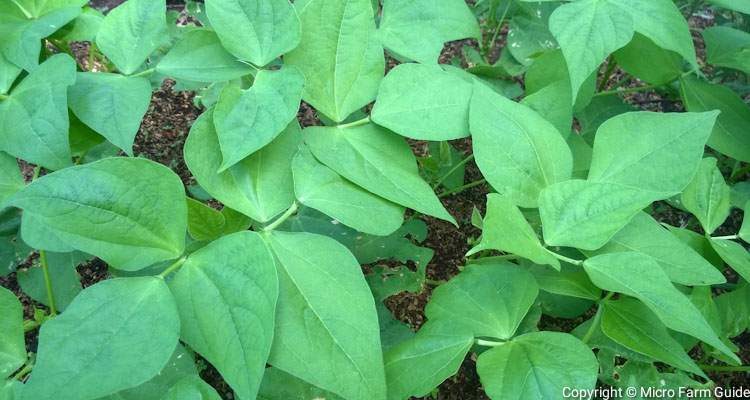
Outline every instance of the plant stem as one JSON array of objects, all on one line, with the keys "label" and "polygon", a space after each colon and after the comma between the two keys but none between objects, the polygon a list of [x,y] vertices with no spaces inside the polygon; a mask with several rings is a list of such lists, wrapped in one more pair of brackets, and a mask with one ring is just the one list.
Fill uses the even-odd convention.
[{"label": "plant stem", "polygon": [[647,91],[660,87],[662,85],[648,85],[644,86],[630,88],[616,89],[615,90],[605,91],[594,94],[594,97],[603,96],[613,95],[638,92]]},{"label": "plant stem", "polygon": [[698,366],[705,371],[728,372],[750,372],[750,365],[734,366],[724,366],[708,365],[702,364]]},{"label": "plant stem", "polygon": [[606,87],[609,80],[617,64],[616,63],[612,55],[610,55],[608,59],[607,69],[606,70],[602,80],[599,85],[598,89],[597,90],[598,92],[602,92]]},{"label": "plant stem", "polygon": [[457,171],[460,167],[464,165],[468,162],[474,159],[474,155],[472,154],[471,154],[458,163],[439,179],[437,181],[433,186],[433,190],[439,187],[447,178]]},{"label": "plant stem", "polygon": [[0,94],[0,100],[6,100],[10,97],[8,95],[4,94]]},{"label": "plant stem", "polygon": [[497,341],[480,339],[476,339],[475,342],[478,345],[489,347],[495,347],[500,346],[506,343],[506,342],[501,341]]},{"label": "plant stem", "polygon": [[344,128],[348,128],[360,126],[366,124],[370,122],[370,117],[368,116],[364,118],[353,122],[339,125],[337,125],[337,128],[344,129]]},{"label": "plant stem", "polygon": [[739,236],[737,235],[729,235],[727,236],[722,236],[710,237],[711,239],[716,240],[734,240],[739,238]]},{"label": "plant stem", "polygon": [[133,77],[137,77],[148,76],[152,75],[155,71],[155,68],[150,68],[133,75],[130,76]]},{"label": "plant stem", "polygon": [[282,215],[270,224],[262,229],[263,231],[268,232],[272,231],[279,226],[295,213],[298,209],[298,203],[295,201]]},{"label": "plant stem", "polygon": [[50,316],[54,316],[57,315],[56,303],[54,297],[51,279],[49,273],[49,269],[45,250],[40,250],[39,255],[40,263],[42,268],[45,285],[47,294],[48,304],[50,311]]},{"label": "plant stem", "polygon": [[583,265],[583,261],[570,258],[557,253],[545,248],[545,250],[556,258],[562,261],[578,266]]},{"label": "plant stem", "polygon": [[454,194],[459,193],[467,189],[486,183],[486,179],[481,179],[461,186],[451,190],[446,191],[438,195],[439,199],[440,198]]},{"label": "plant stem", "polygon": [[500,19],[496,21],[497,24],[489,42],[485,44],[483,53],[482,55],[485,61],[489,63],[488,57],[492,50],[502,27],[506,16],[512,2],[509,0],[503,13]]},{"label": "plant stem", "polygon": [[601,304],[609,300],[615,293],[613,292],[608,292],[608,294],[603,298],[599,300],[599,304],[596,312],[592,320],[592,322],[589,328],[581,340],[586,344],[594,334],[595,330],[598,325],[601,318],[602,309]]},{"label": "plant stem", "polygon": [[24,330],[24,332],[29,332],[34,330],[41,326],[41,322],[40,321],[32,320],[25,320],[23,324]]},{"label": "plant stem", "polygon": [[183,256],[176,261],[159,274],[158,276],[163,279],[171,273],[178,269],[185,263],[186,259],[187,258]]},{"label": "plant stem", "polygon": [[29,362],[19,371],[10,379],[15,380],[21,380],[32,371],[33,367],[33,362]]}]

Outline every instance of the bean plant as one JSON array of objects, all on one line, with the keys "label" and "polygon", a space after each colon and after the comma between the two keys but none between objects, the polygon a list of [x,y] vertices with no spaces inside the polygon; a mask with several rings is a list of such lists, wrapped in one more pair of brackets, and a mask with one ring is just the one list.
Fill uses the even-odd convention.
[{"label": "bean plant", "polygon": [[[219,399],[219,393],[198,374],[211,364],[237,399],[297,399],[396,400],[440,395],[439,384],[455,375],[467,358],[474,359],[483,390],[492,399],[558,399],[597,388],[712,389],[711,371],[747,371],[732,340],[750,327],[750,222],[729,233],[721,226],[750,205],[750,109],[747,104],[750,40],[746,1],[599,0],[555,1],[505,0],[272,0],[189,0],[185,11],[168,10],[165,0],[127,0],[104,15],[81,0],[7,0],[0,2],[0,277],[14,273],[21,290],[0,289],[0,398],[23,400]],[[193,91],[201,111],[184,144],[184,161],[194,182],[134,151],[134,142],[154,92],[168,78],[177,90]],[[459,274],[445,282],[425,277],[434,251],[421,244],[428,232],[424,219],[478,228]],[[424,324],[415,332],[391,315],[383,301],[393,295],[430,289]],[[491,191],[469,221],[457,220],[439,199],[485,183]],[[82,290],[77,265],[106,265],[108,277]],[[693,36],[686,17],[706,18],[713,14],[714,25]],[[297,117],[302,102],[321,122],[302,129]],[[445,42],[465,43],[457,59],[440,58]],[[475,163],[483,179],[466,183],[464,171]],[[699,58],[693,39],[703,44]],[[25,318],[19,295],[27,301]]]}]

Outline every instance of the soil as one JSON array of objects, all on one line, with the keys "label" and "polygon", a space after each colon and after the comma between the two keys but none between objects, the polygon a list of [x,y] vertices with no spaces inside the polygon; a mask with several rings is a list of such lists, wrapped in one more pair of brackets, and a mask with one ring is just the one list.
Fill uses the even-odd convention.
[{"label": "soil", "polygon": [[[136,138],[134,149],[136,154],[164,164],[176,172],[187,186],[196,182],[182,159],[182,149],[191,125],[202,111],[193,104],[193,93],[173,91],[173,82],[167,80],[153,95],[151,104]],[[422,245],[434,249],[435,255],[427,270],[428,279],[438,281],[447,280],[459,273],[465,262],[464,255],[470,248],[470,242],[482,233],[471,224],[472,211],[476,208],[484,214],[485,199],[490,190],[489,185],[484,184],[441,199],[446,209],[450,211],[458,223],[459,227],[431,217],[420,216],[429,226],[429,236]],[[434,398],[442,400],[480,400],[487,399],[475,370],[475,357],[470,355],[466,358],[458,373],[440,385]],[[429,286],[420,294],[404,293],[387,298],[386,304],[396,318],[408,324],[416,330],[425,322],[424,308],[431,295],[433,286]],[[627,101],[643,109],[654,111],[681,111],[683,106],[678,102],[655,94],[636,93],[625,97]],[[658,203],[657,219],[675,225],[699,229],[691,216],[664,203]],[[83,285],[87,287],[108,277],[106,264],[96,259],[77,268]],[[206,381],[218,390],[224,399],[232,399],[231,390],[212,366],[203,360],[198,360],[204,367],[201,374]],[[0,280],[0,284],[16,293],[24,305],[25,317],[31,319],[34,307],[45,309],[20,291],[14,273]],[[568,331],[591,315],[591,310],[583,316],[572,320],[543,317],[540,324],[541,330]],[[450,63],[456,56],[466,65],[461,50],[464,45],[478,47],[474,39],[447,43],[440,58],[440,63]],[[710,377],[723,386],[750,386],[750,379],[746,374],[712,373]],[[698,31],[712,22],[709,16],[692,17],[690,21],[699,54],[703,60],[703,43]],[[321,124],[310,105],[303,103],[298,114],[298,120],[303,127]],[[735,234],[742,221],[741,212],[734,212],[719,230],[720,234]],[[750,360],[750,334],[745,333],[734,340],[742,350],[740,355],[746,365]],[[91,0],[91,5],[106,12],[125,0]],[[483,178],[473,161],[466,164],[466,183]],[[452,141],[455,147],[467,154],[471,152],[471,139]],[[29,351],[36,351],[37,330],[27,333],[27,344]],[[505,28],[499,36],[491,56],[496,57],[505,42]],[[426,154],[426,143],[418,141],[409,142],[417,154]],[[74,47],[80,54],[79,62],[83,65],[88,46],[85,42]],[[607,88],[620,80],[624,72],[617,67],[607,84]],[[180,10],[182,2],[169,0],[170,8]],[[387,70],[398,63],[389,57]],[[30,177],[32,166],[25,166],[24,170]],[[643,84],[635,79],[630,85],[638,86]],[[34,260],[30,259],[22,268],[32,265]]]}]

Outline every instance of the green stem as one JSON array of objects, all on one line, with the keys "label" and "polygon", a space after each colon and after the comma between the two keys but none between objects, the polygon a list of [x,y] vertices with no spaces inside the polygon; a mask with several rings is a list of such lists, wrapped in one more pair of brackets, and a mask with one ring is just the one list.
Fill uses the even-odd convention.
[{"label": "green stem", "polygon": [[51,316],[57,315],[57,311],[55,299],[53,292],[52,284],[51,279],[49,273],[49,269],[45,250],[40,250],[39,255],[40,263],[42,268],[45,285],[47,294],[48,304]]},{"label": "green stem", "polygon": [[505,9],[500,19],[496,22],[497,24],[490,41],[485,45],[483,57],[485,61],[489,63],[488,57],[490,53],[491,53],[500,31],[503,25],[506,16],[512,2],[513,1],[508,1]]},{"label": "green stem", "polygon": [[32,371],[33,367],[33,363],[29,362],[19,371],[10,379],[15,380],[21,380]]},{"label": "green stem", "polygon": [[602,308],[601,304],[609,300],[616,293],[612,292],[608,292],[606,296],[600,300],[599,299],[599,304],[596,312],[592,320],[592,322],[589,328],[581,340],[585,343],[587,343],[593,335],[598,325],[601,318]]},{"label": "green stem", "polygon": [[722,236],[710,237],[711,239],[716,240],[734,240],[739,238],[739,236],[737,235],[729,235],[727,236]]},{"label": "green stem", "polygon": [[462,166],[463,166],[468,162],[474,159],[473,153],[458,163],[439,179],[437,181],[433,186],[433,189],[437,189],[444,181],[454,173]]},{"label": "green stem", "polygon": [[148,76],[152,75],[155,71],[155,68],[150,68],[145,70],[131,76],[132,77],[137,77]]},{"label": "green stem", "polygon": [[734,366],[724,366],[708,365],[702,364],[698,366],[704,371],[727,372],[750,372],[750,365]]},{"label": "green stem", "polygon": [[480,339],[476,339],[475,342],[478,345],[489,347],[495,347],[500,346],[505,344],[506,342],[501,341],[497,341]]},{"label": "green stem", "polygon": [[187,258],[186,257],[182,257],[176,261],[159,274],[158,276],[163,279],[164,278],[181,267],[185,262]]},{"label": "green stem", "polygon": [[599,85],[597,92],[601,92],[605,89],[610,78],[617,64],[616,63],[612,55],[610,55],[608,59],[607,69],[606,70],[602,80]]},{"label": "green stem", "polygon": [[439,198],[445,197],[454,194],[459,193],[467,189],[486,183],[486,179],[482,179],[475,181],[450,190],[444,192],[438,195]]},{"label": "green stem", "polygon": [[647,85],[643,86],[630,88],[614,89],[616,90],[605,91],[594,94],[594,97],[602,96],[615,95],[629,93],[648,91],[652,90],[663,85]]},{"label": "green stem", "polygon": [[370,117],[368,116],[364,118],[353,122],[339,125],[337,125],[337,128],[343,129],[348,128],[364,125],[370,122]]},{"label": "green stem", "polygon": [[25,320],[23,324],[24,330],[24,332],[29,332],[34,330],[40,326],[41,326],[42,322],[35,320]]},{"label": "green stem", "polygon": [[583,261],[570,258],[557,253],[545,248],[545,250],[556,258],[562,261],[578,266],[583,265]]},{"label": "green stem", "polygon": [[286,221],[290,217],[298,210],[298,203],[295,201],[282,215],[270,224],[262,229],[263,231],[268,232],[272,231]]}]

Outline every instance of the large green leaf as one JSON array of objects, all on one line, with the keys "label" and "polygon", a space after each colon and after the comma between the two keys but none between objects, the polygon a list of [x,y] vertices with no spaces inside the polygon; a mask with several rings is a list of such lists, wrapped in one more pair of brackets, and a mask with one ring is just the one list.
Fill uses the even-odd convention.
[{"label": "large green leaf", "polygon": [[594,253],[598,254],[629,251],[636,251],[649,256],[656,260],[672,282],[690,286],[699,286],[724,283],[726,280],[721,272],[688,245],[682,242],[662,226],[652,217],[644,212],[640,212],[603,247]]},{"label": "large green leaf", "polygon": [[601,298],[601,290],[592,283],[585,272],[580,267],[562,263],[561,270],[557,271],[545,266],[535,265],[531,264],[528,269],[534,277],[538,284],[540,289],[546,292],[562,296],[575,297],[581,299],[597,301]]},{"label": "large green leaf", "polygon": [[217,172],[222,162],[222,157],[213,122],[213,113],[210,108],[194,122],[184,148],[185,162],[202,187],[212,196],[226,205],[246,215],[259,222],[267,222],[287,208],[294,200],[291,162],[301,140],[300,128],[295,120],[270,144],[221,174]]},{"label": "large green leaf", "polygon": [[248,61],[258,66],[264,66],[279,56],[295,48],[300,40],[300,23],[294,8],[288,0],[208,0],[205,7],[208,18],[225,48],[239,59]]},{"label": "large green leaf", "polygon": [[249,74],[253,71],[252,67],[240,62],[223,48],[215,32],[207,29],[195,29],[186,33],[184,37],[160,60],[156,67],[157,72],[178,79],[202,82],[218,82],[231,80]]},{"label": "large green leaf", "polygon": [[101,258],[115,268],[126,270],[138,270],[156,262],[178,257],[184,251],[187,214],[184,189],[179,177],[166,167],[146,159],[132,158],[109,158],[92,163],[68,168],[39,178],[10,199],[9,204],[24,209],[24,213],[33,216],[34,223],[73,248]]},{"label": "large green leaf", "polygon": [[317,161],[309,150],[303,146],[294,158],[292,165],[296,198],[303,204],[323,212],[344,224],[364,233],[383,236],[389,235],[398,229],[403,223],[404,208],[373,194],[344,179],[339,174]]},{"label": "large green leaf", "polygon": [[295,117],[299,108],[304,81],[303,77],[296,68],[287,67],[277,71],[263,70],[257,73],[252,87],[245,91],[234,85],[227,85],[220,95],[213,116],[223,160],[218,172],[223,172],[265,146],[281,133]]},{"label": "large green leaf", "polygon": [[503,97],[483,85],[475,83],[470,110],[470,126],[477,165],[493,188],[506,197],[513,203],[523,207],[536,207],[539,194],[545,187],[570,178],[572,171],[572,156],[567,144],[555,127],[530,108]]},{"label": "large green leaf", "polygon": [[467,266],[459,275],[434,290],[430,301],[425,308],[425,316],[432,322],[450,323],[452,328],[459,332],[466,332],[477,336],[497,338],[505,340],[511,338],[536,299],[538,292],[538,285],[531,274],[517,265],[509,263],[488,263]]},{"label": "large green leaf", "polygon": [[407,142],[401,137],[374,124],[368,124],[350,128],[326,127],[312,127],[305,129],[305,140],[316,158],[348,180],[381,197],[425,214],[430,215],[455,223],[453,217],[448,213],[435,195],[430,186],[420,177],[415,158]]},{"label": "large green leaf", "polygon": [[180,321],[175,302],[162,278],[155,277],[108,279],[86,289],[71,303],[66,312],[44,324],[40,331],[37,358],[32,375],[23,391],[22,400],[81,400],[94,399],[141,384],[156,375],[168,361],[178,343]]},{"label": "large green leaf", "polygon": [[667,198],[681,192],[692,179],[697,170],[704,151],[704,147],[716,120],[718,112],[690,113],[673,113],[631,112],[611,118],[599,127],[594,144],[591,166],[588,179],[592,181],[612,183],[640,190],[658,200]]},{"label": "large green leaf", "polygon": [[602,305],[601,328],[604,334],[616,342],[632,350],[692,373],[703,376],[703,372],[683,349],[681,345],[671,336],[664,325],[655,314],[639,301],[631,298],[625,298],[617,301],[608,301]]},{"label": "large green leaf", "polygon": [[700,112],[717,110],[721,112],[718,117],[707,143],[712,148],[731,157],[741,161],[750,162],[750,137],[747,133],[746,128],[750,122],[750,108],[736,93],[726,86],[710,84],[691,77],[681,78],[681,96],[687,109],[692,112]]},{"label": "large green leaf", "polygon": [[580,88],[591,73],[597,70],[599,66],[609,54],[626,45],[631,39],[634,33],[634,21],[628,13],[623,11],[609,0],[582,0],[577,2],[567,3],[557,8],[549,18],[549,28],[559,43],[568,66],[574,102]]},{"label": "large green leaf", "polygon": [[312,400],[316,399],[325,400],[342,400],[339,396],[316,387],[300,379],[277,368],[272,367],[266,369],[258,396],[256,400]]},{"label": "large green leaf", "polygon": [[173,386],[169,390],[160,400],[221,400],[221,398],[214,388],[196,375],[184,377]]},{"label": "large green leaf", "polygon": [[379,35],[384,47],[398,56],[422,63],[429,64],[436,64],[444,42],[467,38],[481,38],[481,32],[476,18],[464,0],[442,0],[438,2],[427,0],[406,1],[386,0],[383,4],[382,18],[380,24]]},{"label": "large green leaf", "polygon": [[745,280],[750,282],[750,254],[746,248],[739,243],[730,240],[708,239],[709,242],[714,251]]},{"label": "large green leaf", "polygon": [[630,74],[644,81],[654,85],[663,85],[669,83],[679,77],[682,72],[683,60],[680,55],[672,51],[664,49],[658,46],[646,36],[636,33],[630,43],[613,54],[616,64]]},{"label": "large green leaf", "polygon": [[[48,265],[48,274],[57,310],[64,310],[82,289],[80,278],[76,270],[77,266],[91,257],[81,252],[61,253],[47,252],[46,257]],[[29,297],[42,304],[49,306],[49,301],[46,286],[46,279],[41,266],[36,265],[24,270],[19,270],[16,277],[21,288]]]},{"label": "large green leaf", "polygon": [[639,299],[654,312],[667,327],[673,330],[693,336],[718,349],[734,360],[739,362],[737,356],[722,342],[697,308],[687,297],[674,286],[656,261],[645,255],[635,252],[623,252],[599,255],[588,259],[584,262],[584,268],[594,283],[602,289],[622,293]]},{"label": "large green leaf", "polygon": [[374,122],[404,136],[416,139],[439,141],[461,138],[469,135],[469,107],[472,91],[472,83],[463,79],[456,74],[446,71],[439,66],[408,63],[399,65],[390,71],[381,84],[371,116]]},{"label": "large green leaf", "polygon": [[334,240],[326,237],[307,233],[294,233],[274,232],[266,238],[278,261],[277,265],[280,287],[274,342],[269,363],[274,366],[319,387],[330,391],[350,400],[383,400],[386,396],[386,387],[375,303],[357,262],[348,250]]},{"label": "large green leaf", "polygon": [[0,94],[4,94],[7,93],[17,77],[21,74],[22,69],[9,61],[0,53]]},{"label": "large green leaf", "polygon": [[487,199],[487,211],[483,223],[483,228],[481,242],[469,251],[469,255],[484,250],[493,249],[515,254],[528,259],[537,264],[548,264],[559,270],[560,262],[548,252],[542,245],[536,233],[526,220],[520,210],[509,199],[497,194],[488,194]]},{"label": "large green leaf", "polygon": [[75,84],[68,89],[69,107],[80,120],[131,156],[133,155],[132,146],[143,117],[148,109],[151,98],[151,84],[147,79],[140,77],[128,77],[118,74],[84,72],[78,73]]},{"label": "large green leaf", "polygon": [[372,6],[370,0],[310,0],[301,8],[300,17],[302,28],[302,37],[299,46],[285,56],[285,64],[296,66],[303,73],[305,80],[303,99],[329,118],[337,122],[343,121],[353,112],[371,102],[375,97],[385,69],[383,50],[377,38]]},{"label": "large green leaf", "polygon": [[219,211],[205,204],[191,198],[187,198],[188,225],[187,226],[188,232],[193,239],[201,241],[211,241],[219,238],[223,233],[226,222],[224,215]]},{"label": "large green leaf", "polygon": [[750,74],[750,33],[727,26],[713,26],[706,29],[702,32],[706,48],[706,61],[710,64],[739,70]]},{"label": "large green leaf", "polygon": [[75,82],[75,61],[67,55],[62,54],[51,57],[30,74],[12,91],[7,99],[0,101],[0,149],[14,156],[53,170],[61,169],[71,165],[68,132],[69,124],[67,106],[67,87]]},{"label": "large green leaf", "polygon": [[706,233],[710,234],[724,222],[730,213],[730,188],[726,183],[722,174],[717,165],[717,159],[708,157],[703,159],[696,174],[681,195],[681,203],[687,210],[697,217]]},{"label": "large green leaf", "polygon": [[153,51],[157,49],[167,35],[166,12],[166,0],[128,0],[109,12],[104,19],[96,36],[96,44],[101,50],[117,67],[120,72],[127,75],[134,73],[140,67]]},{"label": "large green leaf", "polygon": [[721,7],[740,12],[747,14],[750,14],[750,4],[745,3],[741,1],[731,0],[708,0],[709,3],[712,3]]},{"label": "large green leaf", "polygon": [[0,378],[4,379],[9,376],[15,371],[23,365],[26,360],[26,352],[24,336],[23,319],[23,309],[21,304],[14,293],[4,287],[0,287],[0,324],[3,328],[0,332]]},{"label": "large green leaf", "polygon": [[253,399],[257,394],[272,343],[276,302],[278,294],[278,283],[273,256],[258,233],[246,231],[222,237],[190,255],[169,285],[176,300],[182,323],[180,338],[213,365],[241,399]]},{"label": "large green leaf", "polygon": [[4,208],[3,204],[6,199],[23,188],[25,183],[20,171],[16,158],[11,156],[4,152],[0,152],[0,211]]},{"label": "large green leaf", "polygon": [[596,358],[587,345],[570,334],[555,332],[535,332],[520,336],[500,346],[491,349],[481,354],[477,361],[477,371],[487,394],[494,399],[534,400],[543,399],[562,399],[563,388],[573,388],[581,390],[593,390],[597,380],[598,364]]}]

